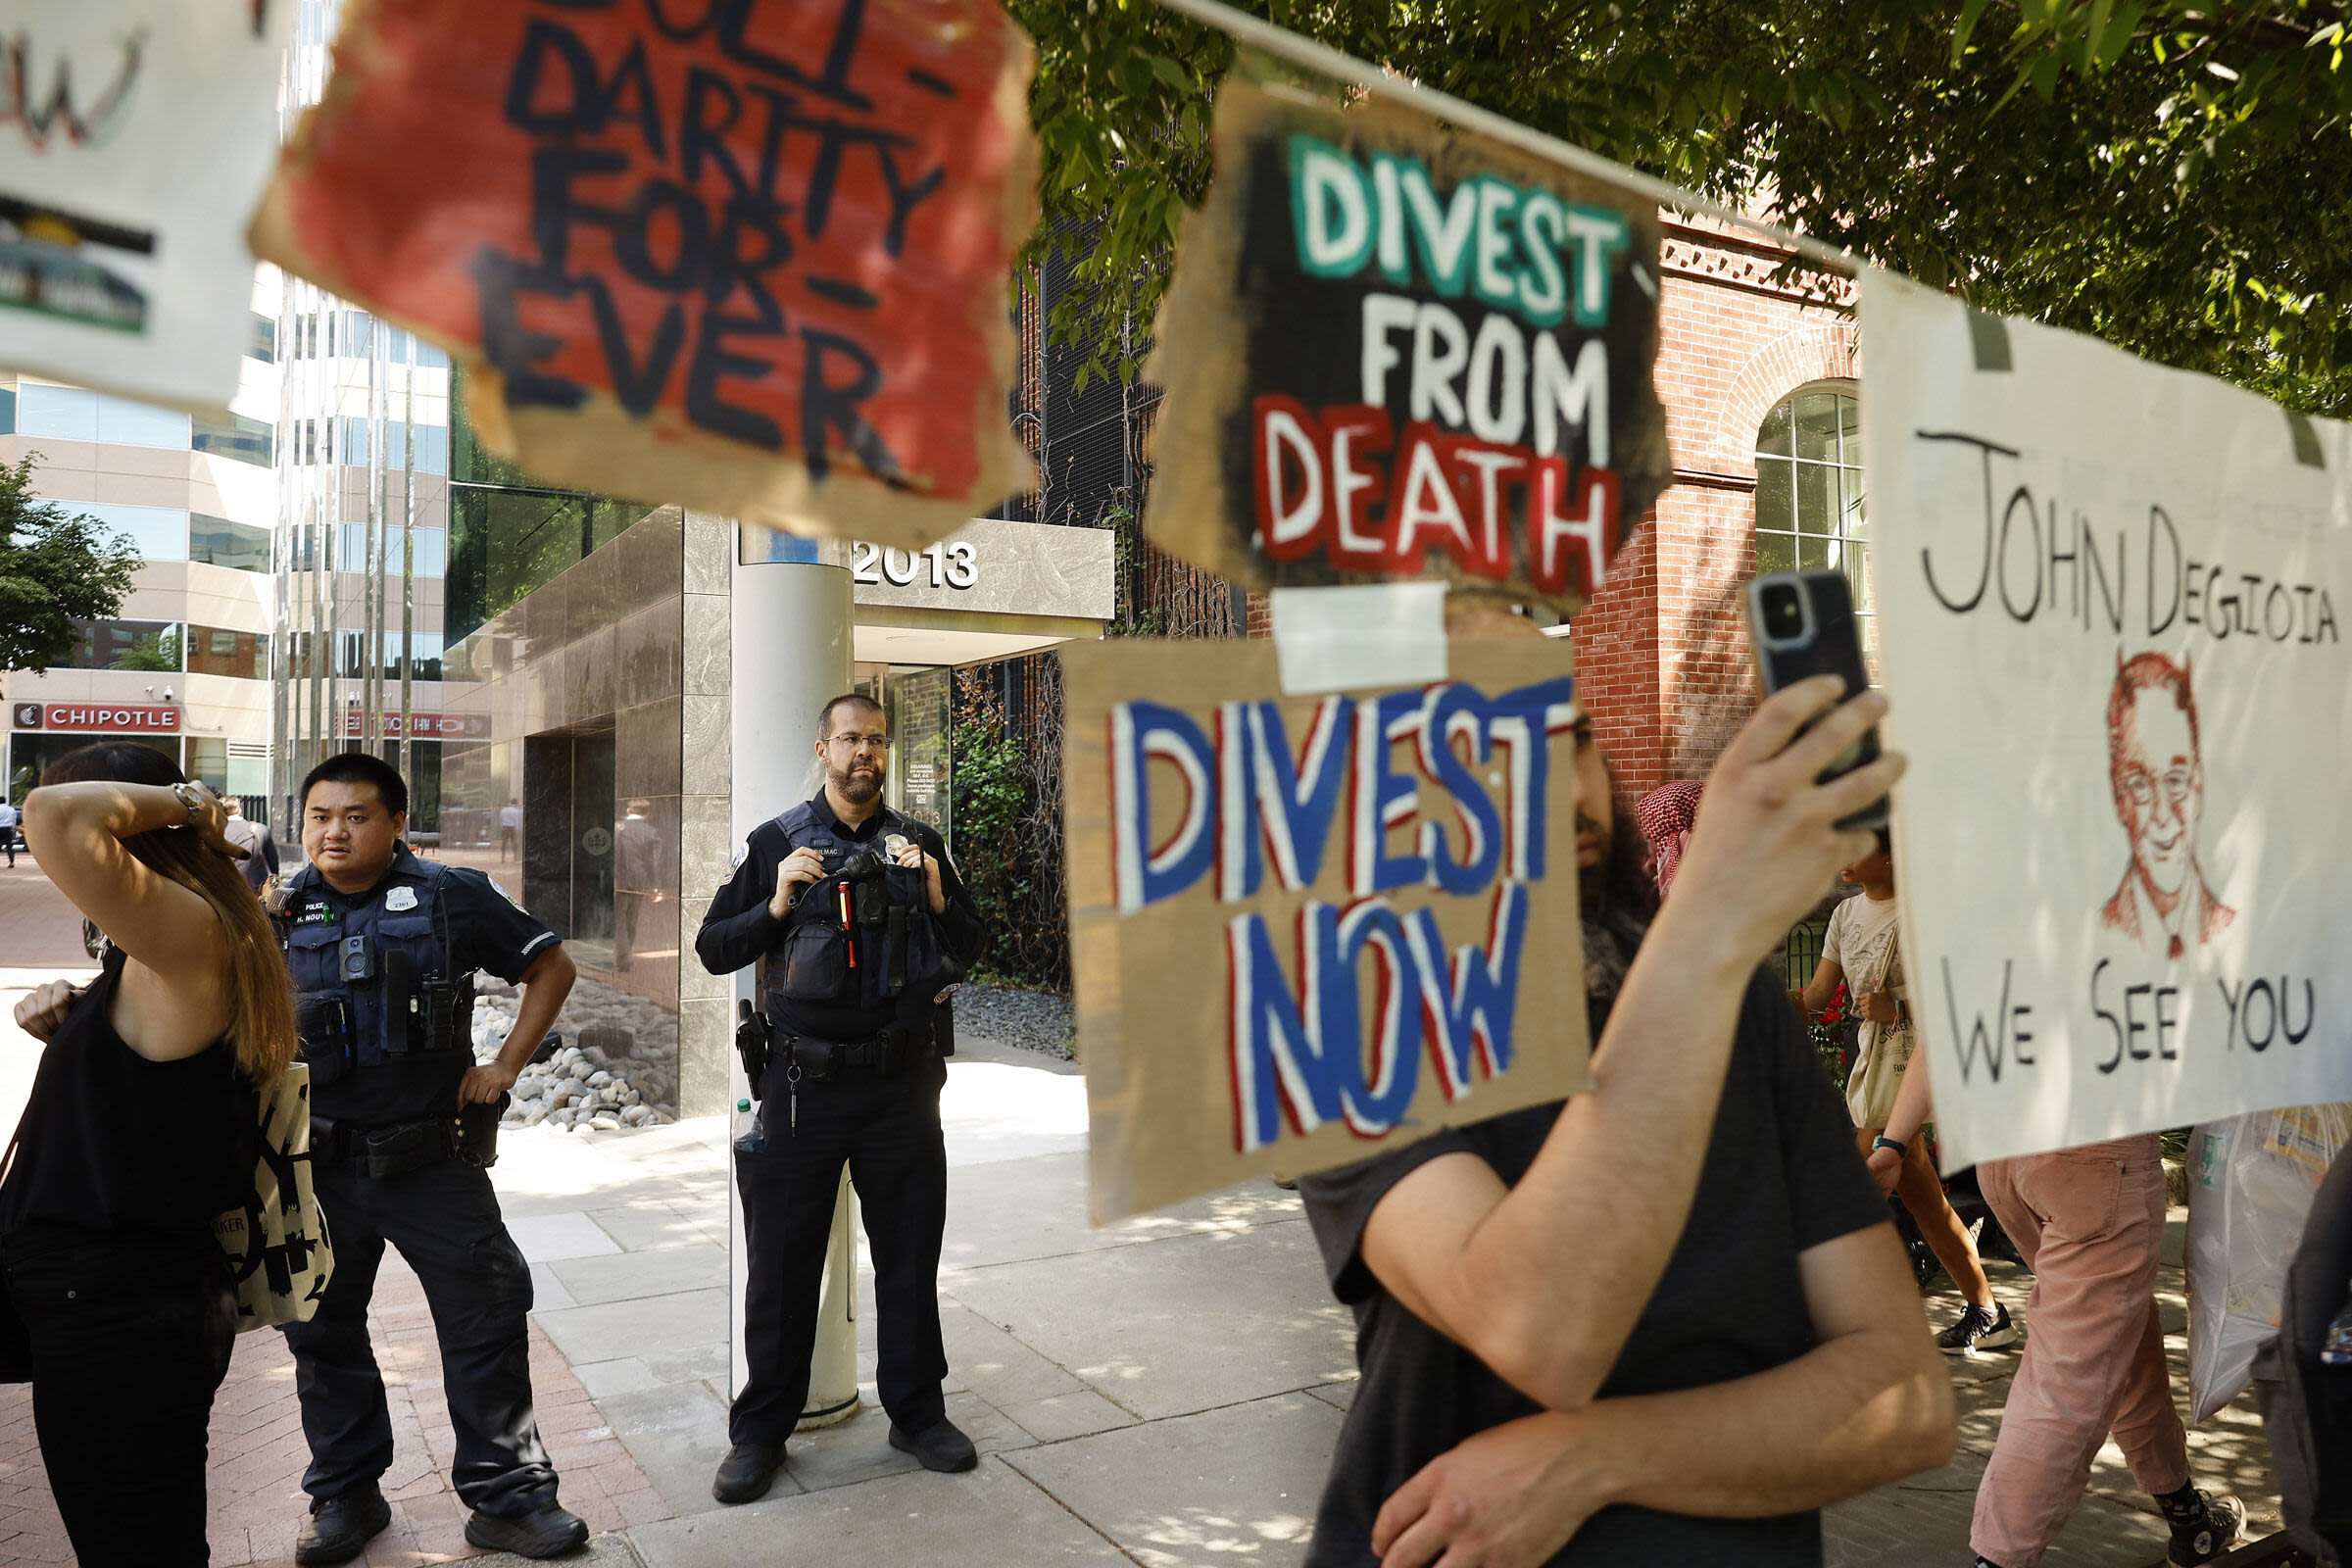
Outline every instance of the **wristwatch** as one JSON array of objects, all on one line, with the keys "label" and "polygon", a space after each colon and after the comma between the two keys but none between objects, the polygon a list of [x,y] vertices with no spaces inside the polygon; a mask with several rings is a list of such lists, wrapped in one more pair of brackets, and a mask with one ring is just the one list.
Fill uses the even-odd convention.
[{"label": "wristwatch", "polygon": [[192,781],[183,781],[171,786],[172,793],[187,808],[187,816],[184,822],[172,825],[176,827],[193,827],[198,822],[206,797],[201,787]]},{"label": "wristwatch", "polygon": [[1872,1149],[1874,1153],[1880,1149],[1891,1149],[1901,1157],[1907,1156],[1907,1144],[1902,1141],[1890,1139],[1882,1134],[1875,1137]]}]

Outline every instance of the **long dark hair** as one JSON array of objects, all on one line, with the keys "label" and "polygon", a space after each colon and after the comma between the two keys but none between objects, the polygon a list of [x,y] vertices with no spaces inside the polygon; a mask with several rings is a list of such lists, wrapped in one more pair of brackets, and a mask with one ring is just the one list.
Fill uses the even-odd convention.
[{"label": "long dark hair", "polygon": [[1612,825],[1609,837],[1609,852],[1602,863],[1580,877],[1589,1023],[1592,1042],[1596,1045],[1620,986],[1658,909],[1659,898],[1646,866],[1647,845],[1635,820],[1633,804],[1619,791],[1611,771]]},{"label": "long dark hair", "polygon": [[[298,1042],[291,984],[274,932],[252,888],[237,865],[186,831],[161,830],[137,834],[122,841],[124,850],[157,873],[195,892],[215,908],[229,944],[232,996],[228,1035],[239,1068],[259,1088],[272,1084],[294,1057]],[[75,749],[51,764],[42,775],[43,786],[95,781],[170,786],[185,782],[185,775],[168,756],[134,742],[103,742]]]}]

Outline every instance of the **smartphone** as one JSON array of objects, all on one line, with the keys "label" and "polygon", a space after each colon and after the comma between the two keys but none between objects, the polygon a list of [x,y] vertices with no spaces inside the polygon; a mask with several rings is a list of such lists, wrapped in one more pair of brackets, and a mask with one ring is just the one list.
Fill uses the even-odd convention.
[{"label": "smartphone", "polygon": [[[1849,581],[1840,570],[1815,569],[1760,574],[1749,582],[1746,600],[1747,619],[1759,684],[1766,697],[1799,681],[1827,673],[1841,677],[1847,700],[1867,690],[1868,682]],[[1882,751],[1875,726],[1838,757],[1819,777],[1825,782],[1876,760]],[[1848,831],[1883,828],[1888,820],[1889,800],[1882,798],[1837,824]]]}]

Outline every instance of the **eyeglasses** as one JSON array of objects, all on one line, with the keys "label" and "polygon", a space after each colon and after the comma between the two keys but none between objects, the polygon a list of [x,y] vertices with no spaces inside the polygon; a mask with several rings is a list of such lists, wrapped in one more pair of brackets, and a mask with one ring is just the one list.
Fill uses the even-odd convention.
[{"label": "eyeglasses", "polygon": [[842,732],[829,737],[827,744],[853,752],[870,747],[874,751],[887,752],[890,738],[884,734],[859,734],[852,732]]},{"label": "eyeglasses", "polygon": [[[2140,809],[2153,806],[2157,783],[2144,768],[2132,767],[2124,771],[2123,780],[2126,791]],[[2169,804],[2177,809],[2184,806],[2189,797],[2193,781],[2190,768],[2177,766],[2167,770],[2162,776],[2161,783]]]}]

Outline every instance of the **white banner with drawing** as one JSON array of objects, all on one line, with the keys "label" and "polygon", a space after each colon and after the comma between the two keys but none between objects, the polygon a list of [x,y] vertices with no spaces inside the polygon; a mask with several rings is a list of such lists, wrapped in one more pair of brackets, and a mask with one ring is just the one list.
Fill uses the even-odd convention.
[{"label": "white banner with drawing", "polygon": [[2161,368],[2076,333],[1977,314],[1952,299],[1877,273],[1865,278],[1863,419],[1876,597],[1892,741],[1911,756],[1894,819],[1906,967],[1933,1080],[1945,1168],[2285,1105],[2352,1099],[2352,426],[2303,418],[2218,380]]},{"label": "white banner with drawing", "polygon": [[254,264],[244,233],[278,149],[278,81],[295,0],[201,5],[182,0],[0,0],[6,70],[0,78],[0,366],[149,401],[200,408],[225,407],[238,391],[241,356],[251,339]]}]

